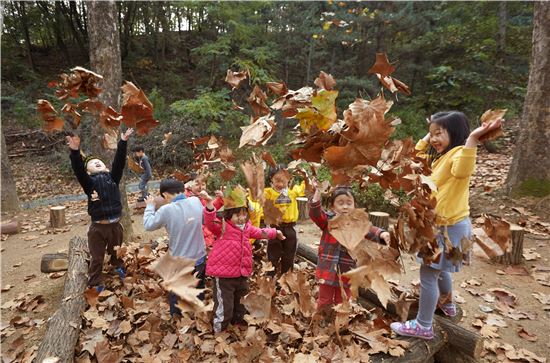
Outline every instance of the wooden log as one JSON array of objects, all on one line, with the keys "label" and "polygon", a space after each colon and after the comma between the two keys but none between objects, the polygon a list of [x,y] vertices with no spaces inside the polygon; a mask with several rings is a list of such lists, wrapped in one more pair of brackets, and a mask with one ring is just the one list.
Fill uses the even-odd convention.
[{"label": "wooden log", "polygon": [[[435,315],[434,318],[436,329],[442,329],[445,334],[447,343],[452,347],[463,354],[476,360],[480,358],[481,353],[483,349],[483,338],[478,334],[472,331],[466,329],[458,325],[448,318]],[[297,249],[297,254],[305,258],[314,263],[317,263],[317,254],[314,248],[299,242]],[[375,306],[383,308],[374,291],[361,289],[360,296],[370,302]],[[388,302],[386,309],[389,313],[397,315],[397,310],[395,304]],[[414,312],[410,311],[409,314],[410,317]]]},{"label": "wooden log", "polygon": [[41,261],[41,272],[46,273],[61,271],[64,271],[68,269],[68,257],[66,253],[47,253],[42,256]]},{"label": "wooden log", "polygon": [[296,199],[298,206],[299,215],[298,220],[301,221],[305,221],[309,219],[308,198],[304,197],[297,197]]},{"label": "wooden log", "polygon": [[65,213],[66,207],[64,206],[54,206],[50,208],[50,224],[51,228],[60,228],[66,225]]},{"label": "wooden log", "polygon": [[385,229],[387,231],[389,231],[389,214],[384,212],[374,211],[373,212],[369,212],[369,219],[374,226]]},{"label": "wooden log", "polygon": [[1,224],[0,229],[0,233],[3,234],[16,234],[18,233],[22,230],[18,221],[9,221],[11,222],[6,222]]},{"label": "wooden log", "polygon": [[525,230],[521,227],[517,225],[513,224],[510,227],[512,244],[512,248],[510,252],[506,252],[502,255],[494,258],[495,262],[507,265],[515,265],[523,263],[523,242]]},{"label": "wooden log", "polygon": [[67,362],[73,362],[75,348],[81,327],[82,321],[81,315],[86,307],[86,302],[83,294],[87,285],[88,254],[87,249],[87,239],[76,236],[70,240],[69,253],[69,263],[67,276],[65,282],[63,295],[58,309],[48,321],[44,337],[39,346],[35,362],[42,362],[49,357],[52,361]]}]

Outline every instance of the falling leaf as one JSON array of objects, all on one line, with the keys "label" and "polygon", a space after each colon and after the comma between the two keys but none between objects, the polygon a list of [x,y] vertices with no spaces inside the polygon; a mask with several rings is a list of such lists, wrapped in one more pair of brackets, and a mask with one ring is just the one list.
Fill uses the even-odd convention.
[{"label": "falling leaf", "polygon": [[277,164],[274,159],[272,155],[267,151],[264,151],[262,154],[262,159],[269,165],[274,168],[278,165]]},{"label": "falling leaf", "polygon": [[169,141],[171,140],[172,136],[172,132],[167,132],[169,133],[164,133],[163,139],[162,142],[162,146],[165,147],[166,147]]},{"label": "falling leaf", "polygon": [[234,208],[238,208],[243,207],[247,205],[247,192],[242,186],[238,185],[235,187],[227,190],[223,198],[224,204],[224,208],[225,210]]},{"label": "falling leaf", "polygon": [[41,99],[39,99],[37,103],[37,110],[40,114],[44,122],[44,129],[46,132],[59,131],[63,130],[64,120],[59,117],[57,112],[49,101]]},{"label": "falling leaf", "polygon": [[233,89],[238,88],[241,82],[247,78],[251,77],[250,76],[248,69],[244,71],[236,72],[233,71],[229,69],[228,68],[225,80],[232,88]]},{"label": "falling leaf", "polygon": [[366,288],[370,288],[375,291],[382,306],[386,307],[389,300],[392,300],[392,293],[389,285],[382,274],[381,274],[372,266],[361,266],[354,269],[341,275],[349,279],[350,287],[353,296],[357,298],[360,287]]},{"label": "falling leaf", "polygon": [[252,109],[254,114],[256,117],[269,115],[271,111],[265,102],[267,98],[266,94],[262,91],[260,87],[256,85],[252,91],[247,99]]},{"label": "falling leaf", "polygon": [[388,59],[386,53],[376,53],[376,58],[375,63],[368,71],[369,74],[379,74],[383,76],[383,77],[391,75],[395,70],[395,67],[390,64]]},{"label": "falling leaf", "polygon": [[264,116],[259,118],[250,125],[248,126],[240,127],[243,131],[239,144],[239,149],[245,145],[250,145],[254,146],[265,145],[271,137],[275,131],[275,127],[274,116]]},{"label": "falling leaf", "polygon": [[314,83],[318,88],[323,89],[329,91],[333,89],[336,84],[336,82],[332,76],[332,75],[328,74],[323,71],[321,71],[318,78],[315,79]]},{"label": "falling leaf", "polygon": [[262,203],[264,200],[264,195],[263,195],[265,183],[264,168],[261,162],[254,155],[251,160],[248,160],[241,164],[241,168],[244,174],[248,186],[250,190],[250,195],[252,200]]},{"label": "falling leaf", "polygon": [[285,83],[283,82],[267,82],[266,85],[269,90],[274,94],[280,96],[284,95],[288,93],[288,89]]},{"label": "falling leaf", "polygon": [[204,303],[196,297],[204,290],[196,288],[198,280],[192,273],[195,266],[195,260],[187,258],[172,256],[167,252],[150,268],[160,275],[163,279],[162,285],[165,289],[174,293],[179,296],[182,301],[189,310],[186,311],[201,311],[204,307]]},{"label": "falling leaf", "polygon": [[66,118],[73,129],[75,129],[80,125],[81,117],[74,105],[71,104],[71,103],[67,103],[62,107],[61,111],[65,114],[67,115]]},{"label": "falling leaf", "polygon": [[107,130],[118,128],[123,117],[115,110],[111,107],[107,107],[100,112],[99,117],[99,122],[102,127]]},{"label": "falling leaf", "polygon": [[232,179],[236,174],[236,170],[234,166],[229,166],[223,170],[220,174],[223,180],[228,181]]},{"label": "falling leaf", "polygon": [[[490,109],[485,111],[481,117],[480,120],[481,123],[492,123],[498,120],[503,118],[507,110],[508,109],[496,109],[494,110]],[[483,135],[479,139],[480,142],[484,142],[493,140],[504,135],[503,131],[502,126]]]},{"label": "falling leaf", "polygon": [[314,126],[319,130],[328,130],[337,119],[335,101],[338,95],[338,91],[330,91],[322,89],[311,98],[312,107],[299,108],[295,118],[299,120],[301,128],[304,132],[309,133],[312,127]]},{"label": "falling leaf", "polygon": [[266,225],[273,226],[279,225],[282,221],[282,218],[283,214],[280,209],[277,208],[272,200],[265,200],[264,205],[263,203],[264,222]]},{"label": "falling leaf", "polygon": [[328,225],[330,233],[342,245],[349,251],[354,250],[359,243],[363,240],[369,231],[372,224],[369,222],[368,213],[363,209],[357,208],[346,214],[341,214],[330,220]]},{"label": "falling leaf", "polygon": [[159,121],[154,119],[153,110],[153,106],[142,90],[137,87],[131,82],[126,81],[121,88],[123,99],[121,110],[122,120],[127,127],[135,127],[137,135],[144,135],[148,133],[150,129],[156,127],[159,123]]}]

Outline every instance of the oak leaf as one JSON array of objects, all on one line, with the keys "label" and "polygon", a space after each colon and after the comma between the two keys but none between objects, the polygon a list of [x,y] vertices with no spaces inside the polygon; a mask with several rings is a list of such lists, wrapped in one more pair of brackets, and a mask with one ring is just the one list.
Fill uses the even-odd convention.
[{"label": "oak leaf", "polygon": [[274,226],[278,225],[282,222],[282,218],[283,214],[280,209],[277,208],[274,204],[272,200],[265,200],[263,206],[264,217],[264,221],[266,225]]}]

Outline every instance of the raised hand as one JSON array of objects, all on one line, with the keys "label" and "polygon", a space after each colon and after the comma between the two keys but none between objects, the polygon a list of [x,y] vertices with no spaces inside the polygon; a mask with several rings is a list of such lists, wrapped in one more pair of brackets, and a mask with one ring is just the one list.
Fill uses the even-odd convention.
[{"label": "raised hand", "polygon": [[286,238],[282,232],[283,231],[277,230],[277,233],[276,238],[279,240],[285,240]]},{"label": "raised hand", "polygon": [[152,194],[148,195],[145,201],[147,205],[155,205],[155,198]]},{"label": "raised hand", "polygon": [[133,128],[129,128],[121,135],[121,139],[124,141],[127,141],[130,135],[132,135],[134,133],[134,129]]},{"label": "raised hand", "polygon": [[501,127],[504,120],[502,119],[498,119],[488,123],[484,123],[480,126],[472,131],[469,136],[465,144],[465,148],[475,148],[479,142],[480,138],[484,135],[488,133]]},{"label": "raised hand", "polygon": [[66,136],[67,144],[71,150],[79,150],[80,146],[80,140],[79,136],[75,135],[73,136]]},{"label": "raised hand", "polygon": [[387,232],[382,232],[379,237],[380,239],[381,240],[385,242],[385,244],[389,246],[391,242],[391,238],[390,233],[386,231]]}]

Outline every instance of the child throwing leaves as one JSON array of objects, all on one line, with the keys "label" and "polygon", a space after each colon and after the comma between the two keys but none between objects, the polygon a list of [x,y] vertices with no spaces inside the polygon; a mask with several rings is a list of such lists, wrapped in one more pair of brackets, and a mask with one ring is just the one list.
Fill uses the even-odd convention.
[{"label": "child throwing leaves", "polygon": [[121,136],[110,171],[102,160],[94,156],[88,156],[83,160],[80,150],[80,140],[78,136],[66,136],[68,145],[71,150],[70,154],[71,166],[79,182],[88,198],[88,213],[91,217],[92,221],[88,231],[88,244],[91,257],[89,268],[89,278],[88,285],[99,291],[104,290],[102,274],[105,252],[110,255],[110,262],[122,280],[126,274],[121,258],[117,257],[115,247],[120,246],[123,238],[123,227],[120,222],[122,211],[122,205],[119,184],[122,177],[126,161],[127,140],[134,130],[130,127]]},{"label": "child throwing leaves", "polygon": [[[338,242],[331,234],[328,227],[330,219],[340,214],[345,215],[354,210],[355,206],[355,199],[351,188],[347,186],[337,186],[333,191],[330,200],[330,205],[331,211],[325,212],[321,206],[321,193],[316,182],[313,185],[315,190],[309,204],[309,213],[312,220],[322,231],[318,252],[318,261],[316,269],[316,276],[319,281],[319,292],[317,304],[318,310],[334,305],[339,304],[343,301],[341,294],[341,284],[343,284],[344,290],[349,300],[351,294],[348,282],[348,278],[338,276],[344,273],[355,268],[355,262],[345,247]],[[372,226],[365,238],[378,242],[382,239],[388,246],[390,242],[390,234],[386,231],[380,228]]]},{"label": "child throwing leaves", "polygon": [[[198,198],[194,197],[187,198],[184,193],[184,184],[180,181],[173,179],[163,179],[160,184],[160,195],[169,203],[155,210],[155,198],[150,194],[146,200],[147,205],[144,214],[143,220],[144,230],[150,231],[165,227],[169,237],[169,253],[173,256],[190,258],[196,261],[193,273],[199,279],[198,288],[205,289],[205,276],[206,256],[205,245],[202,228],[203,208],[202,204]],[[169,294],[170,311],[171,315],[181,315],[180,309],[176,306],[177,297],[174,293]],[[205,294],[201,293],[198,297],[202,300]]]},{"label": "child throwing leaves", "polygon": [[285,240],[282,232],[272,228],[259,228],[252,226],[249,220],[246,192],[242,187],[238,186],[229,192],[224,201],[223,221],[217,218],[212,198],[205,192],[201,193],[207,202],[204,212],[204,223],[217,237],[208,258],[206,269],[206,273],[214,278],[213,285],[214,312],[213,327],[215,332],[220,332],[226,329],[230,323],[236,325],[245,325],[244,318],[246,310],[241,300],[249,291],[248,277],[252,274],[253,262],[252,247],[249,238],[259,239],[265,238]]},{"label": "child throwing leaves", "polygon": [[276,239],[271,239],[268,241],[267,252],[268,259],[272,264],[275,269],[272,273],[273,277],[278,269],[282,275],[293,268],[294,260],[297,247],[297,238],[295,228],[296,222],[299,216],[298,211],[298,204],[295,198],[304,196],[305,190],[305,182],[289,188],[289,184],[291,177],[290,173],[286,169],[284,165],[278,165],[277,167],[271,168],[268,177],[272,187],[264,188],[264,195],[266,200],[273,202],[274,206],[282,212],[282,222],[277,226],[273,226],[282,232],[286,238],[284,240]]},{"label": "child throwing leaves", "polygon": [[[461,238],[471,238],[471,225],[469,217],[469,182],[475,166],[477,145],[481,136],[500,127],[503,120],[484,124],[470,133],[468,121],[466,117],[462,112],[454,111],[436,113],[429,119],[429,133],[417,143],[416,149],[425,153],[431,163],[432,173],[430,177],[437,187],[435,194],[437,204],[435,209],[436,215],[436,222],[440,228],[437,237],[439,246],[442,251],[439,261],[430,265],[422,264],[420,270],[420,292],[419,309],[416,319],[404,322],[395,322],[391,324],[391,329],[399,335],[416,337],[424,339],[432,339],[434,335],[432,325],[433,318],[440,296],[452,296],[452,280],[451,273],[460,271],[461,263],[456,265],[446,257],[445,243],[444,239],[445,229],[454,248],[461,248]],[[452,301],[440,307],[444,314],[448,316],[456,316],[456,307]]]}]

